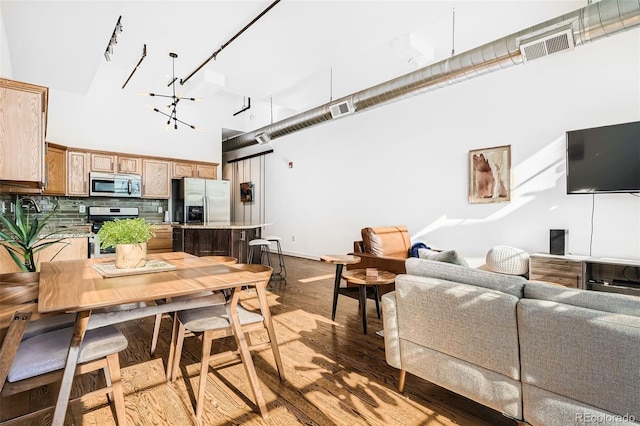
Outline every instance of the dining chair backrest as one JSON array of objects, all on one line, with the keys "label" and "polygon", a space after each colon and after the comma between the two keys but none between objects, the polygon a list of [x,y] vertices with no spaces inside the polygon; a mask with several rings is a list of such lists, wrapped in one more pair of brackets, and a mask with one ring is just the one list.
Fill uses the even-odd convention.
[{"label": "dining chair backrest", "polygon": [[[38,275],[16,273],[0,275],[0,399],[45,385],[58,382],[62,379],[62,373],[66,360],[66,356],[74,329],[75,314],[40,314],[37,308],[38,290],[39,286]],[[105,393],[113,393],[118,425],[125,425],[126,421],[118,355],[120,351],[127,347],[127,339],[114,327],[105,327],[87,333],[80,355],[80,360],[87,372],[103,369],[110,376],[105,378],[112,385],[104,388]],[[50,406],[26,413],[9,411],[6,404],[0,404],[4,407],[0,415],[0,425],[7,420],[13,421],[18,418],[32,419],[54,408]]]}]

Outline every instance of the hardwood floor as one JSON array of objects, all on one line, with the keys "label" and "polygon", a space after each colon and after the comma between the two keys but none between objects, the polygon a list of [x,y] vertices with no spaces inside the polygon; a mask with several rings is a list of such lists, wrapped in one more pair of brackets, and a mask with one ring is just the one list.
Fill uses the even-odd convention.
[{"label": "hardwood floor", "polygon": [[[383,338],[374,332],[382,329],[382,321],[377,318],[373,301],[367,304],[369,335],[363,335],[357,300],[340,295],[335,323],[330,320],[335,266],[317,261],[286,256],[287,276],[286,286],[281,283],[269,293],[269,301],[285,370],[286,380],[279,382],[271,350],[253,352],[253,357],[270,416],[263,420],[257,413],[241,362],[233,360],[210,368],[206,393],[206,403],[201,425],[515,425],[513,421],[492,410],[418,378],[408,375],[404,394],[397,393],[398,371],[385,362]],[[164,376],[171,325],[170,319],[163,320],[156,356],[148,356],[153,324],[153,317],[124,324],[120,327],[129,339],[129,348],[121,353],[122,376],[129,425],[168,425],[177,426],[197,424],[194,414],[195,394],[197,387],[199,339],[187,338],[181,364],[182,377],[174,383],[167,383]],[[116,424],[106,398],[99,397],[70,405],[66,424],[107,425]],[[243,304],[249,308],[258,306],[255,293],[243,292]],[[219,341],[224,348],[235,348],[233,337]],[[39,400],[51,392],[32,392],[30,400]],[[90,380],[81,380],[74,385],[78,390],[91,385]],[[265,338],[261,332],[251,335],[254,342]],[[3,412],[10,406],[3,402],[0,408]],[[47,420],[41,418],[35,425]]]}]

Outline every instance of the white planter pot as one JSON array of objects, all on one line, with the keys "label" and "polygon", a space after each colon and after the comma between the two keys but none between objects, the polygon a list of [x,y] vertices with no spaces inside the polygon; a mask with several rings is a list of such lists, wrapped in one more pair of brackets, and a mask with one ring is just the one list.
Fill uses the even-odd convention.
[{"label": "white planter pot", "polygon": [[146,263],[147,247],[147,243],[139,243],[137,244],[120,244],[116,245],[116,251],[115,266],[119,269],[128,269],[144,267]]}]

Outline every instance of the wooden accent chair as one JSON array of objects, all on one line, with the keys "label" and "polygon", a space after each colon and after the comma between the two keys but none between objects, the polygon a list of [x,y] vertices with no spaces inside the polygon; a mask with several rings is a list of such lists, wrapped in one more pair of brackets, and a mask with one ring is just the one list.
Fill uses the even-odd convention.
[{"label": "wooden accent chair", "polygon": [[[167,377],[173,382],[177,378],[184,340],[187,335],[199,337],[202,341],[201,364],[198,392],[196,399],[196,416],[199,420],[202,415],[207,377],[210,362],[221,359],[226,359],[230,356],[238,356],[240,351],[226,351],[211,356],[212,340],[233,336],[233,331],[229,320],[228,309],[228,302],[222,293],[216,293],[220,296],[218,302],[206,307],[178,311],[174,318],[174,330],[172,339],[173,365],[167,367]],[[255,285],[259,304],[261,308],[260,312],[249,311],[238,304],[237,311],[244,336],[248,344],[250,351],[265,349],[271,346],[280,380],[284,381],[284,371],[273,326],[270,315],[265,291],[269,281],[265,281]],[[248,333],[261,330],[266,330],[269,338],[267,342],[253,345]]]},{"label": "wooden accent chair", "polygon": [[[155,317],[154,326],[150,348],[150,355],[153,356],[157,347],[157,343],[160,331],[162,317],[168,317],[173,318],[174,312],[170,313],[156,314]],[[205,258],[220,264],[230,265],[237,264],[238,260],[236,258],[225,256],[207,256]],[[176,298],[175,300],[185,300],[191,298],[198,297],[193,295],[180,298]],[[157,301],[157,303],[162,303],[169,302],[172,300],[161,301]],[[209,292],[205,294],[212,294],[212,292]]]},{"label": "wooden accent chair", "polygon": [[[0,275],[0,399],[42,386],[59,383],[62,377],[69,346],[74,330],[75,315],[71,314],[39,314],[37,310],[38,283],[21,282],[22,273]],[[123,391],[120,374],[119,352],[127,348],[128,342],[124,335],[112,325],[93,330],[87,331],[81,350],[76,375],[103,370],[106,384],[104,388],[87,393],[75,399],[91,396],[99,392],[106,393],[114,403],[117,421],[120,426],[126,425],[126,418]],[[2,417],[2,425],[18,419],[25,420],[52,410],[54,406],[49,406],[8,419]]]},{"label": "wooden accent chair", "polygon": [[[406,272],[405,267],[405,262],[408,257],[411,246],[411,240],[406,226],[381,226],[379,227],[367,227],[361,229],[362,241],[354,241],[354,251],[348,254],[359,256],[361,259],[360,263],[347,265],[347,270],[370,268],[375,268],[397,274],[403,274]],[[394,290],[396,284],[387,284],[389,285],[379,286],[379,291],[380,295]]]}]

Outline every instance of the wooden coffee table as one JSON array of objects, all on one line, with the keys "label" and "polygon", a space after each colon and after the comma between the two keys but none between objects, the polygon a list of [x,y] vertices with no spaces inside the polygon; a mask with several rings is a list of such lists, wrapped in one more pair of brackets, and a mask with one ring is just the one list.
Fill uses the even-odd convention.
[{"label": "wooden coffee table", "polygon": [[336,312],[338,296],[340,287],[340,281],[342,276],[342,272],[344,265],[358,263],[362,260],[360,257],[352,255],[324,255],[320,257],[322,261],[336,265],[336,272],[334,284],[334,291],[332,313],[332,320],[335,320],[335,316]]},{"label": "wooden coffee table", "polygon": [[363,330],[364,334],[367,334],[367,318],[366,313],[367,289],[371,288],[374,292],[378,317],[380,317],[378,285],[390,284],[394,282],[396,278],[396,274],[386,271],[378,270],[378,275],[374,277],[366,276],[366,269],[355,269],[343,273],[342,277],[349,283],[358,285],[360,298],[360,305],[362,317]]}]

